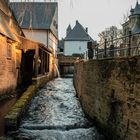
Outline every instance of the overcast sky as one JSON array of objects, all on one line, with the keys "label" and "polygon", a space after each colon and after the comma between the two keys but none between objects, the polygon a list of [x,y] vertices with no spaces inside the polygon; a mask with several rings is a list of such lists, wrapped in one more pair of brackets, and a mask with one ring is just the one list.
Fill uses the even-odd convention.
[{"label": "overcast sky", "polygon": [[131,7],[131,5],[134,9],[137,0],[58,0],[59,2],[59,38],[64,37],[65,37],[65,34],[67,26],[70,24],[72,25],[72,28],[75,24],[75,20],[79,20],[79,21],[84,27],[88,27],[89,31],[89,33],[94,40],[97,40],[98,38],[98,34],[106,28],[113,25],[118,26],[116,27],[121,28],[121,24],[123,20],[123,15],[130,11]]}]

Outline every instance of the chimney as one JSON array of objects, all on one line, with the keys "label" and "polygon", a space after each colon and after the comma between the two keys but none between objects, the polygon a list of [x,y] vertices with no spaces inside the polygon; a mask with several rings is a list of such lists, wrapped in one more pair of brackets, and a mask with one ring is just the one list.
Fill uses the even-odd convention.
[{"label": "chimney", "polygon": [[76,20],[76,24],[78,24],[78,20]]},{"label": "chimney", "polygon": [[88,34],[88,28],[86,26],[85,30]]}]

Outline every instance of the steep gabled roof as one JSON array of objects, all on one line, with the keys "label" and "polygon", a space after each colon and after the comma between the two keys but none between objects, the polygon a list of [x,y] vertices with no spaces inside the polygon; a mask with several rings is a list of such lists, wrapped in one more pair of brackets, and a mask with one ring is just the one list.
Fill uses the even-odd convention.
[{"label": "steep gabled roof", "polygon": [[133,15],[134,14],[137,15],[135,14],[140,14],[140,4],[137,2],[139,1],[137,1],[134,11]]},{"label": "steep gabled roof", "polygon": [[134,9],[130,8],[132,9],[130,10],[131,14],[130,16],[136,15],[140,15],[140,4],[138,2],[138,0]]},{"label": "steep gabled roof", "polygon": [[52,30],[52,31],[57,37],[58,33],[57,28],[58,20],[56,14],[57,16],[57,4],[56,2],[50,3],[52,2],[13,2],[9,4],[14,13],[21,27],[21,28],[30,29],[48,29]]},{"label": "steep gabled roof", "polygon": [[93,41],[93,40],[88,34],[82,25],[77,21],[76,20],[76,24],[73,29],[69,32],[65,38],[65,40],[70,41]]},{"label": "steep gabled roof", "polygon": [[22,31],[18,24],[18,23],[13,15],[12,11],[11,10],[8,6],[5,0],[0,0],[0,33],[4,35],[13,40],[20,42],[19,38],[17,36],[23,35],[24,36]]}]

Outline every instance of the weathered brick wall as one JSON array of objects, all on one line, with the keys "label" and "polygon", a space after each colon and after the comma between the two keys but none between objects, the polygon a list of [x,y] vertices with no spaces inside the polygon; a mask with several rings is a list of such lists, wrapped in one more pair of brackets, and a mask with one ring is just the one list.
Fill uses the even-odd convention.
[{"label": "weathered brick wall", "polygon": [[[18,66],[19,64],[16,63],[20,63],[20,60],[15,60],[18,59],[16,58],[21,59],[20,56],[21,58],[21,52],[17,50],[16,49],[14,45],[14,44],[9,47],[11,47],[10,51],[11,49],[11,57],[9,57],[8,53],[7,42],[7,38],[2,36],[0,36],[0,97],[3,94],[10,92],[11,92],[11,90],[15,88],[17,84],[18,72],[19,71]],[[19,58],[16,56],[19,55]]]},{"label": "weathered brick wall", "polygon": [[108,139],[115,140],[140,140],[140,58],[138,57],[136,58],[125,59],[103,60],[92,60],[85,62],[80,62],[75,64],[74,83],[77,93],[82,105],[85,112],[87,114],[96,121],[98,125],[107,137]]}]

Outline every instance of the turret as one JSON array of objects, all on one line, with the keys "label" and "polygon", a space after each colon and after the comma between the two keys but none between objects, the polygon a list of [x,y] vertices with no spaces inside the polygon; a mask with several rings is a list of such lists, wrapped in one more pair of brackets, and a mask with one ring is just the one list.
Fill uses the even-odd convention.
[{"label": "turret", "polygon": [[131,13],[132,16],[134,12],[134,10],[131,6],[130,14]]},{"label": "turret", "polygon": [[71,25],[69,23],[69,27],[68,25],[66,32],[66,35],[68,35],[72,29],[71,30]]}]

